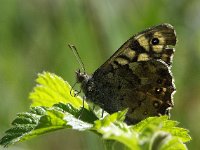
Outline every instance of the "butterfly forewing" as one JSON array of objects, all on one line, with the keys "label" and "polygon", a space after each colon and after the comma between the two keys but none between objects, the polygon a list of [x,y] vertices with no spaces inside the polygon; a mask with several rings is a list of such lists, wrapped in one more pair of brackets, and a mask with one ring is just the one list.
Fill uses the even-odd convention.
[{"label": "butterfly forewing", "polygon": [[139,33],[132,37],[126,42],[100,67],[100,69],[107,65],[112,64],[110,63],[117,64],[121,64],[123,65],[132,62],[142,61],[146,61],[152,59],[161,59],[169,65],[171,65],[172,58],[174,51],[174,49],[168,46],[174,46],[176,43],[176,34],[174,28],[169,24],[162,24],[145,30]]}]

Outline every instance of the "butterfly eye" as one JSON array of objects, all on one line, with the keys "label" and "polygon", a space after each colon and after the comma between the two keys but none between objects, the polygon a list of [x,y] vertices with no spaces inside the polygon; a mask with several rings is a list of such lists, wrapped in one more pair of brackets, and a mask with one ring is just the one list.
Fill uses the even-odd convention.
[{"label": "butterfly eye", "polygon": [[155,45],[159,44],[159,39],[157,38],[153,38],[151,41],[152,45]]}]

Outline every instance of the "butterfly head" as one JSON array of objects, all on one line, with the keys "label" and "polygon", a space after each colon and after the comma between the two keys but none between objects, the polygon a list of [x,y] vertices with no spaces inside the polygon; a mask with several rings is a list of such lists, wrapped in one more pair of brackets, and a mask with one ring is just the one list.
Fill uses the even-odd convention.
[{"label": "butterfly head", "polygon": [[76,79],[77,83],[80,83],[81,84],[81,88],[86,97],[88,97],[88,93],[92,93],[91,92],[93,88],[92,79],[91,81],[92,77],[93,76],[88,75],[86,72],[82,72],[79,70],[77,70],[76,73]]},{"label": "butterfly head", "polygon": [[78,83],[80,83],[87,82],[90,78],[90,76],[84,72],[82,72],[79,70],[77,70],[76,73],[76,79]]}]

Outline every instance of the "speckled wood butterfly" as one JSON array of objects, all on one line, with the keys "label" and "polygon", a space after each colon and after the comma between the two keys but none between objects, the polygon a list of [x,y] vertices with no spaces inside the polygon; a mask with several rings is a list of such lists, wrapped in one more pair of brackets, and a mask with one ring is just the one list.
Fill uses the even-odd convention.
[{"label": "speckled wood butterfly", "polygon": [[155,26],[145,30],[135,35],[128,40],[100,67],[91,75],[89,75],[84,72],[77,71],[77,82],[81,83],[81,87],[87,99],[98,105],[109,113],[113,113],[123,109],[128,108],[128,112],[125,121],[129,124],[134,124],[150,116],[157,116],[167,114],[169,114],[169,109],[173,107],[173,93],[175,92],[175,88],[171,71],[171,66],[173,54],[175,49],[171,47],[176,45],[176,34],[174,28],[169,24],[160,24],[162,25]]}]

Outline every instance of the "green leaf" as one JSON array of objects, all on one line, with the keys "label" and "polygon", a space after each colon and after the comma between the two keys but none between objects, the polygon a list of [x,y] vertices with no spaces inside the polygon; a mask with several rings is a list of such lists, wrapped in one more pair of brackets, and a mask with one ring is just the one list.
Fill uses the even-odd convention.
[{"label": "green leaf", "polygon": [[[80,96],[75,96],[77,97],[71,96],[70,92],[71,90],[71,86],[65,81],[60,77],[54,74],[46,72],[41,73],[43,74],[39,74],[37,80],[36,78],[37,85],[31,93],[29,97],[32,101],[31,107],[42,106],[50,107],[58,103],[69,103],[73,105],[74,107],[79,108],[83,105],[83,101]],[[88,106],[89,105],[85,104],[84,108],[88,109]],[[72,89],[72,95],[74,95],[74,91]]]},{"label": "green leaf", "polygon": [[134,148],[136,150],[140,150],[139,145],[137,138],[137,133],[131,130],[129,126],[127,126],[127,124],[123,122],[127,110],[124,111],[115,113],[111,115],[107,115],[104,119],[95,121],[94,125],[93,130],[95,130],[99,133],[102,134],[103,138],[109,140],[114,140],[122,143],[128,147],[130,148]]},{"label": "green leaf", "polygon": [[86,121],[79,120],[83,118],[81,116],[80,119],[77,118],[80,114],[82,110],[80,109],[79,110],[69,104],[65,105],[60,103],[55,105],[50,108],[40,106],[31,108],[30,112],[22,113],[18,114],[16,118],[12,123],[14,127],[6,131],[6,135],[0,140],[0,144],[6,146],[13,144],[17,142],[27,140],[33,137],[52,131],[60,129],[69,128],[77,130],[82,131],[92,128],[92,124],[88,123],[88,122],[92,122],[92,117],[94,122],[94,120],[98,119],[93,115],[94,114],[86,109],[82,109],[85,111],[90,114],[90,119],[87,123],[85,117],[84,119],[82,119]]},{"label": "green leaf", "polygon": [[185,144],[182,144],[184,143],[180,140],[176,138],[172,137],[171,138],[167,143],[162,145],[160,148],[160,150],[187,150],[187,148]]},{"label": "green leaf", "polygon": [[[183,142],[186,142],[191,140],[191,138],[188,133],[188,130],[182,128],[176,127],[178,124],[178,122],[171,120],[168,119],[168,116],[163,116],[159,117],[150,117],[142,121],[136,125],[132,127],[133,130],[138,132],[139,133],[139,137],[143,143],[143,148],[156,149],[165,149],[165,147],[169,147],[169,143],[172,143],[178,147],[174,147],[178,149],[180,148],[185,150],[186,148]],[[184,133],[180,133],[183,131],[184,131]]]}]

